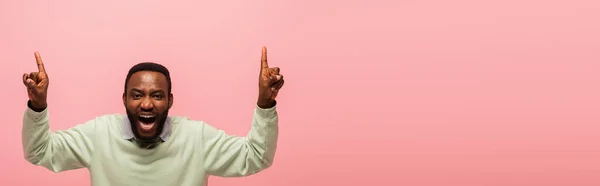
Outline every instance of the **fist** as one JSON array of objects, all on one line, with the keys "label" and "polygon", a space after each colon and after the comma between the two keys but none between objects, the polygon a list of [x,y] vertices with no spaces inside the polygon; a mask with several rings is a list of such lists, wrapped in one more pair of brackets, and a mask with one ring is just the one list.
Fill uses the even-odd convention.
[{"label": "fist", "polygon": [[259,107],[264,108],[269,108],[275,105],[275,99],[277,96],[284,83],[283,75],[280,74],[280,70],[278,67],[274,67],[270,68],[268,64],[267,57],[267,51],[266,47],[262,47],[261,66],[260,74],[259,79],[259,97],[257,103]]},{"label": "fist", "polygon": [[33,109],[39,110],[43,109],[47,107],[47,91],[49,83],[49,80],[44,67],[40,54],[37,52],[35,52],[35,56],[38,68],[38,72],[23,73],[23,83],[27,89],[27,93]]}]

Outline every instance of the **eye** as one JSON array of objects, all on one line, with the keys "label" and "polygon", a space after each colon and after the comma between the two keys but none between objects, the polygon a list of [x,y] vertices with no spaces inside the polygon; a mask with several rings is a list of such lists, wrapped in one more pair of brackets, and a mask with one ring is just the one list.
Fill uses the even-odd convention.
[{"label": "eye", "polygon": [[139,99],[143,96],[140,94],[134,94],[133,97],[135,99]]},{"label": "eye", "polygon": [[162,99],[162,95],[153,95],[153,98],[156,99]]}]

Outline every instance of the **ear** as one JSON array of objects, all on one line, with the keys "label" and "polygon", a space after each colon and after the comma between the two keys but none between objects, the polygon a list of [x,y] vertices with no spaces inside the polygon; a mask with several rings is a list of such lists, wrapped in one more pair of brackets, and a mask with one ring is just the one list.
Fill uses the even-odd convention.
[{"label": "ear", "polygon": [[173,104],[173,99],[174,97],[172,93],[169,93],[169,97],[168,106],[169,110],[172,106]]},{"label": "ear", "polygon": [[122,96],[123,105],[126,107],[127,106],[126,102],[127,98],[126,92],[124,92]]}]

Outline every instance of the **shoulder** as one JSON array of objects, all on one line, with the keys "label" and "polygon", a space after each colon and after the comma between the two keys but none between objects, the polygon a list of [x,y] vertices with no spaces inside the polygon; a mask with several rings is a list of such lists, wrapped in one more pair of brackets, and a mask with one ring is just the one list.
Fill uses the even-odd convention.
[{"label": "shoulder", "polygon": [[127,118],[127,116],[123,114],[119,114],[115,113],[113,114],[106,114],[98,116],[86,122],[84,125],[88,125],[92,126],[98,130],[121,130],[122,126],[124,122]]},{"label": "shoulder", "polygon": [[169,116],[174,126],[185,128],[199,128],[203,125],[205,125],[205,122],[201,120],[193,120],[188,117],[184,116]]},{"label": "shoulder", "polygon": [[97,116],[94,120],[96,124],[109,124],[111,125],[116,124],[120,125],[127,116],[123,114],[119,114],[115,113],[116,114],[108,114]]},{"label": "shoulder", "polygon": [[73,126],[70,130],[80,131],[88,135],[94,135],[102,133],[102,134],[107,133],[112,133],[112,131],[122,131],[123,119],[126,119],[126,116],[121,114],[106,114],[97,116],[77,125]]},{"label": "shoulder", "polygon": [[171,119],[173,126],[173,130],[179,131],[188,135],[199,135],[209,128],[213,127],[203,120],[191,119],[189,118],[191,117],[183,116],[169,116]]}]

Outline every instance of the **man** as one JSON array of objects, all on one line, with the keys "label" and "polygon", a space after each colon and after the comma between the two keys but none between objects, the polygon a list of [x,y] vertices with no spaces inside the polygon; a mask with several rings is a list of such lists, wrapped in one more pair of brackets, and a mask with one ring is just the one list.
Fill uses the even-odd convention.
[{"label": "man", "polygon": [[169,71],[162,65],[148,62],[135,65],[130,69],[125,82],[125,90],[122,97],[127,116],[117,114],[101,116],[66,130],[51,132],[49,128],[49,109],[47,103],[47,94],[49,79],[39,53],[35,52],[38,71],[23,75],[23,82],[27,88],[29,99],[23,121],[22,140],[25,159],[32,164],[42,166],[54,172],[83,168],[89,168],[92,186],[147,186],[151,185],[170,186],[205,185],[208,175],[227,177],[252,175],[272,165],[278,137],[278,118],[275,99],[284,82],[278,68],[268,68],[266,50],[263,46],[262,53],[258,98],[251,129],[246,137],[237,137],[228,135],[223,131],[215,128],[202,121],[194,121],[185,117],[169,116],[168,112],[174,101],[171,91],[171,82]]}]

